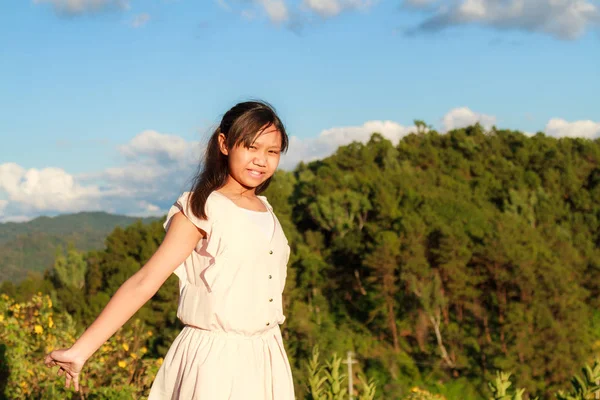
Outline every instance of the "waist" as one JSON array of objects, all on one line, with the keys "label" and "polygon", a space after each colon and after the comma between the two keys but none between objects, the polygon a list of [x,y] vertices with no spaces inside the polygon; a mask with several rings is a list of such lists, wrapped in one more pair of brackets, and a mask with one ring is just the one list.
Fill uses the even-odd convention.
[{"label": "waist", "polygon": [[263,338],[270,338],[274,336],[281,337],[281,333],[280,329],[279,324],[275,324],[271,327],[267,329],[260,331],[251,333],[231,331],[217,330],[210,330],[198,327],[190,324],[186,324],[183,329],[189,329],[193,330],[197,333],[204,335],[235,339],[247,340]]}]

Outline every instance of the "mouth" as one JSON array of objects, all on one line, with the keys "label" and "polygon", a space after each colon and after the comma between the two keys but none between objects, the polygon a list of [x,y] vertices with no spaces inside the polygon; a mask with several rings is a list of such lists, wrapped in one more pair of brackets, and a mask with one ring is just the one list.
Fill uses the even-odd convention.
[{"label": "mouth", "polygon": [[247,170],[250,176],[257,178],[261,178],[265,173],[260,171],[249,169]]}]

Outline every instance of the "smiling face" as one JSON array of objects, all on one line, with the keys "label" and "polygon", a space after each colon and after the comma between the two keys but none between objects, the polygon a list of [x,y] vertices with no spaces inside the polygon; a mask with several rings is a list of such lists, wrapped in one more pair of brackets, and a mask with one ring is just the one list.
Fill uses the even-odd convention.
[{"label": "smiling face", "polygon": [[228,149],[225,144],[225,135],[220,134],[219,139],[220,148],[222,153],[228,156],[229,176],[226,186],[239,185],[239,189],[253,190],[272,176],[277,169],[280,159],[282,140],[281,132],[274,126],[273,125],[261,130],[255,137],[253,142],[247,148],[242,142],[232,148]]}]

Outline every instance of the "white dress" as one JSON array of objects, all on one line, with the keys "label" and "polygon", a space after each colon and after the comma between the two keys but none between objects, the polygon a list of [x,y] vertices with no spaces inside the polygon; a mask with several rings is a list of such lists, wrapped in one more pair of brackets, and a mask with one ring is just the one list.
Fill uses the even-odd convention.
[{"label": "white dress", "polygon": [[152,386],[148,400],[178,399],[183,400],[294,400],[294,390],[290,366],[283,344],[279,325],[285,321],[282,306],[282,298],[290,249],[284,233],[265,196],[258,196],[265,205],[272,220],[270,234],[259,232],[254,219],[227,197],[215,191],[209,197],[206,204],[207,220],[198,219],[190,211],[188,203],[190,192],[184,193],[170,209],[165,224],[167,231],[173,215],[181,211],[193,223],[207,233],[187,259],[174,271],[180,280],[180,296],[177,316],[185,325],[168,351]]}]

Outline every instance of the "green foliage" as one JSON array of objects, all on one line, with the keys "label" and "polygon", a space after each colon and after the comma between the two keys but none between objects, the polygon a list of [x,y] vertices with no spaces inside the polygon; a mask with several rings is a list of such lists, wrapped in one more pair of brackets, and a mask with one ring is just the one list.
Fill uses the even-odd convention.
[{"label": "green foliage", "polygon": [[[65,313],[56,312],[50,297],[36,294],[27,302],[19,303],[5,295],[0,295],[0,399],[63,399],[80,397],[64,387],[64,383],[55,376],[55,371],[46,367],[43,362],[44,356],[52,349],[69,346],[79,334],[71,317]],[[140,321],[134,321],[129,328],[121,329],[89,360],[80,380],[83,397],[91,399],[129,399],[147,395],[154,376],[163,359],[146,358],[148,352],[146,345],[151,335]]]},{"label": "green foliage", "polygon": [[[22,282],[32,272],[41,273],[53,264],[56,248],[72,245],[80,251],[86,251],[103,248],[105,237],[117,226],[125,227],[139,219],[137,218],[109,214],[102,212],[81,212],[81,213],[51,217],[39,217],[26,223],[0,223],[0,276],[0,282],[9,281],[16,284]],[[144,218],[143,222],[148,223],[157,219],[155,218]],[[0,291],[6,293],[5,289]]]},{"label": "green foliage", "polygon": [[496,377],[494,381],[488,382],[488,385],[493,395],[493,397],[489,400],[522,400],[525,389],[517,389],[511,394],[509,393],[509,389],[512,384],[510,381],[510,375],[512,374],[498,371],[496,374]]},{"label": "green foliage", "polygon": [[[306,400],[346,400],[348,396],[347,382],[347,376],[341,372],[343,360],[335,352],[323,367],[320,362],[319,357],[319,349],[316,345],[312,351],[312,357],[307,361],[308,378],[306,383],[308,391],[305,397]],[[359,382],[358,393],[358,400],[373,400],[376,395],[376,381],[372,378],[368,379],[363,373],[358,373]]]},{"label": "green foliage", "polygon": [[559,400],[584,400],[596,398],[600,395],[600,362],[596,360],[592,366],[586,365],[582,370],[582,376],[575,375],[571,381],[572,388],[570,392],[559,391],[556,397]]},{"label": "green foliage", "polygon": [[[594,142],[547,138],[540,134],[530,139],[518,132],[494,130],[486,132],[478,125],[440,135],[427,129],[420,120],[418,133],[405,136],[396,148],[376,133],[366,145],[356,143],[340,148],[333,157],[297,167],[295,195],[288,199],[294,208],[295,226],[301,236],[292,246],[298,257],[292,260],[295,279],[288,294],[293,300],[289,315],[293,354],[300,355],[305,345],[294,347],[294,336],[307,343],[323,342],[328,333],[320,323],[333,319],[340,327],[351,321],[352,330],[363,333],[365,329],[380,340],[378,350],[367,350],[360,355],[374,365],[387,393],[403,391],[405,371],[387,352],[406,353],[421,366],[409,376],[420,381],[422,373],[449,384],[458,379],[468,379],[484,393],[487,371],[498,369],[513,370],[520,386],[542,396],[564,386],[577,365],[585,361],[597,336],[591,335],[591,313],[600,295],[599,286],[600,200],[599,178],[600,147]],[[316,327],[311,331],[293,325],[295,319],[314,319]],[[555,344],[553,353],[543,351],[550,342]],[[311,342],[306,335],[322,334]],[[344,329],[346,338],[354,335]]]},{"label": "green foliage", "polygon": [[[284,298],[287,319],[282,333],[293,371],[298,398],[323,395],[330,382],[343,381],[343,374],[335,375],[333,359],[319,370],[306,368],[303,360],[312,359],[314,346],[340,355],[352,348],[361,362],[360,372],[377,380],[377,392],[386,399],[442,397],[472,400],[490,397],[487,381],[495,379],[492,371],[511,371],[518,392],[506,387],[503,396],[528,395],[550,400],[558,390],[569,391],[569,381],[578,368],[600,355],[600,214],[600,142],[591,140],[547,137],[540,133],[530,137],[519,132],[494,129],[486,131],[479,125],[440,134],[418,120],[416,133],[407,134],[399,143],[394,143],[375,133],[368,142],[342,146],[329,158],[298,166],[293,172],[278,171],[266,194],[275,208],[292,248]],[[44,277],[33,275],[17,285],[5,283],[1,290],[22,301],[41,290],[54,298],[57,310],[72,313],[79,329],[94,318],[123,281],[140,268],[157,247],[164,235],[160,222],[114,229],[105,241],[105,248],[46,261],[37,270],[55,265]],[[173,277],[135,317],[158,333],[148,340],[148,357],[162,357],[180,327],[176,318],[177,282]],[[81,271],[81,258],[86,266],[83,290],[66,289],[82,282],[65,271]],[[47,246],[30,240],[27,245],[45,250]],[[509,380],[493,381],[498,392]]]},{"label": "green foliage", "polygon": [[85,261],[84,256],[71,246],[68,247],[66,256],[60,246],[55,257],[54,265],[51,271],[50,279],[52,280],[55,287],[60,288],[67,288],[73,290],[79,290],[83,288],[85,284],[85,277],[87,269],[87,265]]},{"label": "green foliage", "polygon": [[447,400],[444,396],[437,394],[433,394],[426,390],[424,390],[418,387],[413,387],[408,395],[402,398],[402,400]]},{"label": "green foliage", "polygon": [[376,396],[377,388],[376,380],[373,378],[367,378],[364,374],[359,372],[357,375],[359,380],[359,395],[358,400],[374,400]]}]

